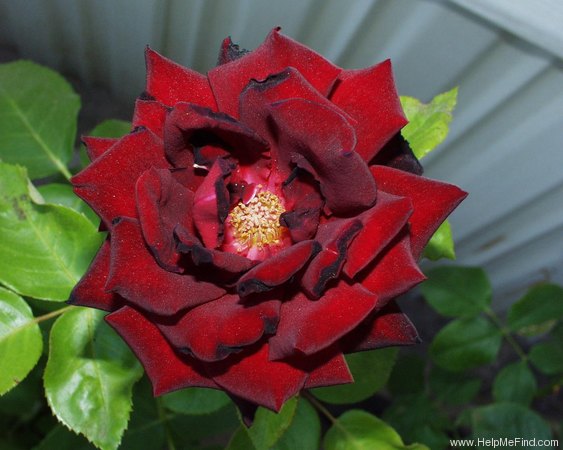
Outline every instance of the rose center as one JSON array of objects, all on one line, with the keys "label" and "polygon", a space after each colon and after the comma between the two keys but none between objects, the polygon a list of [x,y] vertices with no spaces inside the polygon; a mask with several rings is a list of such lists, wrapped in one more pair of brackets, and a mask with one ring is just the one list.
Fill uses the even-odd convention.
[{"label": "rose center", "polygon": [[266,245],[279,245],[284,231],[279,222],[280,216],[285,210],[278,196],[268,191],[260,191],[247,203],[240,202],[230,211],[227,221],[231,225],[235,239],[240,246],[239,251],[253,247],[261,248]]}]

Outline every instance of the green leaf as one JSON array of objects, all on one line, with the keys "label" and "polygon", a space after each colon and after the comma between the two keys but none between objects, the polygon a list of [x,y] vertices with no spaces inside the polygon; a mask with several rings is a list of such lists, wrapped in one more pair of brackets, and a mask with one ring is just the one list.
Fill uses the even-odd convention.
[{"label": "green leaf", "polygon": [[212,389],[198,388],[194,387],[180,390],[167,394],[162,397],[163,404],[172,411],[182,414],[208,414],[217,411],[230,403],[229,397],[222,391]]},{"label": "green leaf", "polygon": [[28,61],[19,61],[0,65],[0,159],[6,162],[26,165],[32,179],[52,175],[59,172],[67,178],[71,178],[67,166],[72,157],[76,128],[77,113],[80,107],[80,99],[67,81],[54,71]]},{"label": "green leaf", "polygon": [[535,377],[525,362],[520,361],[504,367],[494,380],[493,389],[493,396],[496,402],[513,402],[521,404],[528,407],[534,396],[537,389],[537,385]]},{"label": "green leaf", "polygon": [[454,243],[450,224],[448,220],[445,220],[436,231],[431,238],[424,250],[424,256],[432,261],[436,261],[442,258],[445,258],[453,260],[457,257],[455,256]]},{"label": "green leaf", "polygon": [[270,449],[275,443],[279,441],[282,436],[292,423],[297,410],[298,398],[294,397],[286,402],[279,413],[275,413],[263,407],[259,407],[256,413],[254,421],[252,425],[248,430],[250,438],[257,450]]},{"label": "green leaf", "polygon": [[360,352],[346,355],[346,359],[355,382],[350,384],[328,387],[313,389],[311,391],[316,397],[326,402],[336,404],[346,404],[359,402],[368,398],[384,387],[388,380],[392,369],[395,362],[398,350],[395,348],[387,348],[364,352]]},{"label": "green leaf", "polygon": [[43,389],[41,385],[42,375],[44,368],[38,363],[18,386],[0,397],[0,418],[2,415],[9,416],[16,416],[20,422],[27,422],[33,419],[39,410],[43,407],[44,401]]},{"label": "green leaf", "polygon": [[563,373],[563,347],[562,343],[554,340],[549,341],[537,344],[532,347],[529,354],[530,361],[543,373],[548,375],[552,375],[560,373]]},{"label": "green leaf", "polygon": [[45,203],[65,206],[73,210],[83,214],[96,226],[98,226],[100,222],[99,218],[88,205],[77,196],[75,195],[71,186],[67,184],[53,183],[40,186],[37,189],[43,198]]},{"label": "green leaf", "polygon": [[[130,122],[116,119],[109,119],[100,123],[89,132],[88,136],[115,138],[122,137],[130,132],[132,126]],[[86,153],[85,147],[81,146],[80,156],[81,166],[85,167],[91,163]]]},{"label": "green leaf", "polygon": [[34,450],[93,450],[95,449],[85,438],[75,434],[62,426],[59,425],[54,428],[49,433],[41,442],[38,446],[34,447]]},{"label": "green leaf", "polygon": [[487,275],[482,269],[478,268],[448,266],[432,269],[427,273],[428,279],[421,285],[422,293],[432,307],[440,314],[450,317],[469,317],[474,316],[485,310],[491,304],[492,290]]},{"label": "green leaf", "polygon": [[60,205],[38,204],[42,200],[35,189],[29,183],[24,168],[0,163],[0,282],[22,295],[48,300],[67,300],[71,290],[86,270],[100,244],[103,237],[92,223],[81,214]]},{"label": "green leaf", "polygon": [[429,383],[430,389],[436,398],[443,403],[451,405],[460,405],[468,403],[476,396],[480,389],[482,383],[480,379],[474,378],[470,378],[458,373],[454,373],[444,370],[437,366],[433,366],[429,378]]},{"label": "green leaf", "polygon": [[438,333],[431,344],[430,353],[433,360],[440,366],[447,370],[460,371],[469,369],[492,362],[496,357],[502,341],[502,337],[498,328],[485,318],[481,317],[459,319],[451,322]]},{"label": "green leaf", "polygon": [[423,391],[425,382],[424,378],[425,362],[420,356],[412,354],[405,354],[398,359],[392,370],[392,372],[388,382],[388,387],[392,394],[397,395],[418,393]]},{"label": "green leaf", "polygon": [[414,98],[405,96],[401,96],[400,98],[403,109],[409,122],[401,131],[402,135],[409,143],[416,157],[420,159],[430,152],[446,138],[449,130],[449,124],[452,118],[452,113],[457,101],[457,87],[453,89],[437,96],[430,103],[425,104]]},{"label": "green leaf", "polygon": [[[523,406],[515,403],[500,403],[473,409],[471,414],[473,434],[473,439],[502,439],[502,438],[527,440],[527,442],[551,439],[551,433],[549,425],[537,414]],[[515,447],[522,449],[551,448],[551,446],[547,447],[541,447],[526,445],[522,441],[515,442],[509,447]],[[479,449],[491,448],[493,445],[483,445],[476,447]]]},{"label": "green leaf", "polygon": [[49,405],[59,421],[72,430],[83,435],[98,447],[104,450],[117,448],[127,425],[131,408],[132,386],[142,376],[142,370],[138,362],[127,346],[103,320],[104,312],[86,308],[76,308],[66,313],[57,320],[51,329],[49,356],[44,377],[45,392]]},{"label": "green leaf", "polygon": [[528,291],[524,297],[512,305],[508,317],[508,322],[511,330],[521,332],[524,334],[530,334],[534,327],[540,325],[547,323],[552,326],[558,318],[563,317],[563,288],[557,285],[551,284],[543,284],[534,287]]},{"label": "green leaf", "polygon": [[350,410],[339,417],[337,421],[327,432],[324,439],[324,446],[325,450],[394,450],[402,449],[421,450],[430,450],[422,444],[413,444],[406,447],[401,438],[394,429],[376,417],[364,411],[358,410]]},{"label": "green leaf", "polygon": [[43,344],[41,333],[38,325],[33,316],[31,309],[21,297],[0,287],[0,395],[4,394],[22,381],[37,363],[42,352]]}]

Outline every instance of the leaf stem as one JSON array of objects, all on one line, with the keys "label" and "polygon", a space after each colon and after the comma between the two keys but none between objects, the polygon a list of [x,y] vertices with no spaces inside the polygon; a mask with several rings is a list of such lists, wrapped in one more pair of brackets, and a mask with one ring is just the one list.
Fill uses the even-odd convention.
[{"label": "leaf stem", "polygon": [[505,327],[502,323],[499,318],[492,309],[487,307],[485,310],[485,314],[489,317],[493,324],[497,326],[503,336],[506,340],[512,347],[518,355],[522,361],[526,363],[528,362],[528,358],[525,352],[512,335],[509,329]]},{"label": "leaf stem", "polygon": [[39,323],[61,315],[70,310],[76,308],[75,306],[71,305],[59,309],[51,312],[34,318],[32,322],[35,323]]},{"label": "leaf stem", "polygon": [[162,404],[162,400],[159,398],[155,398],[158,416],[160,421],[162,422],[166,437],[168,450],[176,450],[175,444],[168,423],[168,418],[165,410]]},{"label": "leaf stem", "polygon": [[325,408],[323,404],[316,399],[312,394],[307,391],[303,391],[302,396],[308,400],[315,408],[329,419],[333,424],[337,424],[338,420]]}]

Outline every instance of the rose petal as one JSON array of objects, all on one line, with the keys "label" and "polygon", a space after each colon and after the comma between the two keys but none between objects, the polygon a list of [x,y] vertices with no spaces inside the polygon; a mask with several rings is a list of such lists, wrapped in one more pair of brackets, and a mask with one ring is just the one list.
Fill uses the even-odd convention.
[{"label": "rose petal", "polygon": [[358,235],[352,242],[348,249],[346,262],[343,269],[347,276],[352,278],[380,253],[390,241],[394,237],[399,233],[411,215],[413,209],[410,199],[391,195],[379,190],[376,206],[361,214],[358,218],[362,222],[363,226]]},{"label": "rose petal", "polygon": [[210,86],[206,76],[182,66],[164,57],[148,47],[147,46],[145,54],[147,72],[146,87],[146,92],[160,102],[167,106],[173,106],[179,102],[189,102],[198,104],[212,109],[216,109],[216,103]]},{"label": "rose petal", "polygon": [[122,138],[114,145],[85,169],[72,177],[71,181],[74,186],[74,192],[91,206],[109,228],[113,219],[122,216],[133,217],[137,216],[135,201],[135,184],[140,175],[150,168],[164,169],[170,167],[163,154],[162,142],[152,131],[141,129]]},{"label": "rose petal", "polygon": [[360,285],[349,286],[342,280],[337,286],[329,290],[318,300],[310,300],[303,294],[299,293],[292,299],[283,303],[276,335],[270,339],[270,357],[276,360],[300,353],[311,355],[327,347],[352,330],[374,310],[379,304],[378,298]]},{"label": "rose petal", "polygon": [[371,161],[370,164],[375,165],[382,165],[419,175],[423,175],[423,168],[422,166],[414,154],[408,142],[403,137],[401,133],[399,132],[383,147]]},{"label": "rose petal", "polygon": [[141,99],[136,99],[132,123],[134,128],[139,127],[144,127],[150,130],[162,139],[163,136],[164,122],[169,109],[164,105],[158,101],[154,101]]},{"label": "rose petal", "polygon": [[248,50],[239,48],[239,45],[233,43],[230,36],[223,40],[220,50],[218,58],[218,65],[222,65],[235,60],[250,52]]},{"label": "rose petal", "polygon": [[395,86],[390,59],[369,68],[353,70],[343,70],[340,74],[334,88],[329,97],[332,102],[341,108],[357,121],[355,128],[358,141],[356,151],[363,157],[364,161],[369,162],[385,143],[403,127],[407,124]]},{"label": "rose petal", "polygon": [[258,348],[252,348],[219,362],[207,365],[208,373],[213,376],[214,381],[231,393],[243,399],[265,407],[278,412],[285,402],[301,390],[307,378],[307,373],[282,361],[270,361],[268,356],[269,352],[269,345],[265,343]]},{"label": "rose petal", "polygon": [[394,238],[392,242],[388,244],[387,248],[374,259],[360,275],[358,279],[365,288],[372,292],[384,301],[402,294],[426,279],[424,275],[420,270],[413,256],[411,249],[409,235],[404,231]]},{"label": "rose petal", "polygon": [[124,299],[115,293],[109,292],[105,290],[105,286],[109,271],[110,263],[110,242],[106,239],[91,264],[86,273],[74,288],[67,303],[71,305],[92,307],[107,311],[114,311],[124,305]]},{"label": "rose petal", "polygon": [[218,388],[212,379],[206,377],[200,367],[198,361],[193,358],[175,353],[154,324],[139,312],[126,306],[110,314],[105,317],[106,322],[115,329],[118,333],[129,345],[141,362],[153,386],[153,392],[156,397],[172,391],[187,387],[201,387]]},{"label": "rose petal", "polygon": [[288,67],[294,67],[306,78],[308,82],[324,96],[328,94],[336,78],[341,70],[310,49],[279,33],[279,28],[275,28],[269,34],[263,44],[251,52],[231,62],[216,67],[208,72],[208,77],[220,110],[238,118],[238,105],[239,95],[250,79],[263,79]]},{"label": "rose petal", "polygon": [[410,198],[412,202],[414,211],[409,220],[411,240],[410,244],[413,254],[416,259],[420,258],[427,243],[438,227],[461,201],[468,195],[456,186],[429,179],[399,170],[382,166],[371,166],[371,170],[378,184],[383,191],[396,195]]},{"label": "rose petal", "polygon": [[111,138],[88,136],[82,136],[81,140],[86,148],[86,152],[90,160],[93,161],[98,158],[112,147],[119,139],[115,138]]},{"label": "rose petal", "polygon": [[213,112],[211,109],[188,103],[178,103],[167,117],[165,125],[165,145],[167,157],[175,167],[189,167],[195,160],[194,155],[203,147],[210,146],[222,149],[223,155],[219,152],[217,156],[224,156],[230,153],[242,164],[250,164],[257,160],[268,148],[268,143],[254,131],[232,117],[222,112]]},{"label": "rose petal", "polygon": [[302,269],[309,259],[320,250],[320,246],[317,241],[310,240],[303,241],[284,249],[265,260],[250,270],[242,276],[237,284],[237,291],[240,296],[247,296],[254,293],[258,293],[268,291],[287,282],[295,273]]},{"label": "rose petal", "polygon": [[208,175],[195,193],[193,210],[194,214],[193,218],[197,229],[206,247],[211,248],[217,248],[223,240],[224,222],[228,214],[230,206],[229,192],[227,186],[233,165],[222,158],[218,158],[215,162]]},{"label": "rose petal", "polygon": [[356,143],[354,132],[344,117],[334,110],[309,101],[298,99],[291,99],[270,104],[270,114],[277,131],[277,143],[281,159],[284,153],[294,164],[312,174],[319,183],[321,192],[326,201],[326,205],[334,214],[341,215],[356,213],[373,205],[376,199],[376,185],[365,162],[354,150]]},{"label": "rose petal", "polygon": [[112,231],[112,241],[110,270],[106,285],[106,289],[117,293],[143,310],[162,315],[172,315],[184,310],[220,297],[225,293],[223,289],[212,283],[206,282],[191,275],[182,275],[166,271],[158,265],[144,243],[140,227],[137,221],[133,219],[123,218],[116,223]]},{"label": "rose petal", "polygon": [[346,352],[355,352],[393,346],[399,346],[410,345],[421,342],[417,332],[414,326],[407,316],[403,314],[394,301],[390,302],[373,316],[368,318],[358,327],[342,340],[342,345]]},{"label": "rose petal", "polygon": [[338,277],[347,256],[347,251],[350,244],[361,230],[363,225],[359,219],[338,219],[326,223],[320,226],[316,238],[322,245],[322,249],[310,263],[301,280],[301,285],[304,291],[312,298],[318,299],[322,295],[330,281]]},{"label": "rose petal", "polygon": [[334,345],[313,355],[301,356],[294,356],[286,360],[297,367],[307,367],[306,371],[310,373],[304,386],[305,390],[317,387],[322,387],[350,383],[354,381],[344,356],[340,350],[338,345]]},{"label": "rose petal", "polygon": [[177,224],[194,231],[192,220],[192,209],[195,195],[175,180],[169,170],[162,170],[150,169],[139,177],[136,186],[136,198],[138,214],[144,239],[153,254],[160,265],[167,270],[182,273],[182,269],[177,266],[180,256],[176,250],[176,243],[173,232]]},{"label": "rose petal", "polygon": [[228,252],[212,249],[205,248],[199,240],[183,227],[177,226],[174,232],[178,241],[177,248],[179,252],[190,255],[192,260],[195,265],[204,267],[208,266],[234,274],[239,274],[246,271],[258,263],[240,255]]},{"label": "rose petal", "polygon": [[245,347],[257,342],[265,334],[271,334],[275,331],[279,317],[280,301],[276,300],[265,301],[255,305],[241,305],[238,295],[228,295],[213,301],[193,308],[180,318],[173,321],[156,321],[157,326],[175,348],[193,354],[197,359],[205,361],[218,361],[240,351]]}]

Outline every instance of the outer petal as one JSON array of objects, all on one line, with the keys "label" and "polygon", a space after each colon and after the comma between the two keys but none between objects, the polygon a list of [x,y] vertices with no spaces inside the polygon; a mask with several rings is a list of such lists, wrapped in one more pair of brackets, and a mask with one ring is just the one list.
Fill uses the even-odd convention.
[{"label": "outer petal", "polygon": [[373,205],[376,199],[376,185],[365,162],[354,150],[356,143],[354,132],[344,117],[334,110],[313,102],[299,99],[292,99],[273,103],[270,107],[270,113],[276,132],[280,158],[286,157],[299,167],[312,174],[319,183],[321,192],[326,201],[326,206],[336,215],[346,215],[363,210]]},{"label": "outer petal", "polygon": [[370,164],[386,166],[412,173],[418,175],[423,175],[423,168],[414,154],[408,142],[403,137],[399,131],[377,154],[371,161]]},{"label": "outer petal", "polygon": [[181,356],[174,352],[154,324],[137,311],[129,307],[124,307],[119,310],[106,316],[105,320],[111,325],[130,346],[143,365],[152,383],[155,397],[168,392],[191,386],[217,388],[216,384],[209,378],[205,376],[198,361],[188,356]]},{"label": "outer petal", "polygon": [[168,106],[173,106],[179,102],[189,102],[201,105],[212,109],[216,109],[216,105],[214,97],[207,79],[204,75],[179,65],[147,47],[145,54],[146,65],[147,69],[146,92],[160,102]]},{"label": "outer petal", "polygon": [[327,347],[352,330],[374,310],[379,304],[378,298],[358,284],[351,286],[342,281],[337,286],[327,291],[320,300],[313,301],[308,299],[305,295],[298,293],[292,300],[284,302],[282,306],[280,320],[276,335],[270,339],[270,358],[275,360],[284,358],[301,353],[311,355]]},{"label": "outer petal", "polygon": [[106,291],[105,286],[109,271],[110,265],[110,240],[105,240],[86,273],[74,288],[67,303],[78,306],[86,306],[101,309],[107,311],[114,311],[124,305],[124,299],[115,293]]},{"label": "outer petal", "polygon": [[385,143],[403,127],[407,124],[394,83],[390,59],[379,64],[369,68],[356,70],[345,70],[341,72],[330,96],[331,101],[344,110],[357,121],[356,130],[358,141],[356,150],[368,163]]},{"label": "outer petal", "polygon": [[297,272],[302,269],[309,259],[320,250],[320,245],[315,241],[309,240],[300,242],[279,252],[257,265],[242,276],[237,284],[237,292],[242,296],[268,291],[288,281]]},{"label": "outer petal", "polygon": [[250,52],[248,50],[239,48],[239,45],[233,43],[230,36],[223,40],[220,50],[218,58],[218,65],[222,65],[235,60]]},{"label": "outer petal", "polygon": [[414,326],[407,316],[403,314],[395,302],[390,302],[373,316],[371,316],[342,340],[342,345],[346,352],[354,352],[394,346],[412,345],[421,341]]},{"label": "outer petal", "polygon": [[145,172],[138,180],[136,186],[136,195],[138,215],[144,239],[161,266],[167,270],[178,272],[183,272],[177,265],[180,256],[176,249],[176,243],[173,232],[176,226],[180,225],[193,231],[192,210],[194,199],[194,194],[175,180],[169,170],[160,170],[152,169]]},{"label": "outer petal", "polygon": [[133,127],[144,127],[150,130],[162,139],[163,136],[163,132],[166,116],[169,110],[167,107],[160,102],[142,99],[137,99],[135,103],[135,108],[132,123]]},{"label": "outer petal", "polygon": [[200,280],[191,275],[181,275],[166,271],[159,266],[144,244],[140,228],[136,220],[125,218],[115,224],[112,233],[112,242],[110,272],[105,288],[119,294],[143,310],[161,315],[172,315],[178,312],[220,297],[225,293],[223,289],[211,283]]},{"label": "outer petal", "polygon": [[164,321],[157,321],[157,326],[173,346],[183,352],[191,353],[198,359],[205,361],[218,361],[240,351],[245,347],[255,343],[265,334],[271,334],[275,331],[279,318],[280,300],[270,300],[251,306],[241,304],[238,296],[227,294],[221,298],[194,308],[189,311],[178,320],[168,323]]},{"label": "outer petal", "polygon": [[380,188],[386,192],[396,195],[410,198],[413,205],[414,211],[409,220],[411,227],[410,233],[411,237],[411,248],[416,260],[421,256],[425,246],[438,227],[461,201],[468,195],[456,186],[440,182],[399,170],[381,166],[371,166],[371,170]]},{"label": "outer petal", "polygon": [[226,360],[207,365],[208,373],[213,376],[213,380],[229,392],[243,399],[260,405],[276,411],[280,410],[284,402],[296,394],[302,389],[307,377],[305,372],[283,361],[269,361],[269,345],[265,343],[258,348],[254,347],[231,357]]},{"label": "outer petal", "polygon": [[218,66],[211,70],[208,75],[219,109],[233,116],[238,118],[238,97],[251,78],[260,80],[279,72],[287,67],[294,67],[306,78],[309,83],[323,95],[327,95],[341,70],[310,49],[279,33],[278,27],[269,34],[264,43],[250,53],[229,63]]},{"label": "outer petal", "polygon": [[114,145],[119,139],[117,138],[111,138],[88,136],[83,136],[81,139],[86,147],[86,152],[91,162],[98,158],[102,155]]},{"label": "outer petal", "polygon": [[379,297],[383,302],[402,294],[426,279],[424,275],[420,270],[412,254],[409,237],[405,230],[392,241],[382,253],[369,264],[358,279],[364,287]]},{"label": "outer petal", "polygon": [[113,219],[122,216],[133,217],[137,216],[135,201],[135,184],[142,173],[151,168],[164,169],[170,167],[164,156],[162,141],[149,130],[141,129],[122,138],[99,158],[71,179],[76,194],[87,202],[103,220],[106,226],[110,227]]},{"label": "outer petal", "polygon": [[[303,358],[304,362],[310,366],[309,375],[304,387],[306,389],[350,383],[354,381],[344,356],[340,351],[333,348],[328,348],[328,351],[322,351],[313,355],[308,355]],[[289,360],[293,361],[294,357]]]},{"label": "outer petal", "polygon": [[363,226],[358,235],[352,242],[348,250],[348,255],[343,270],[348,276],[352,278],[380,253],[390,241],[399,233],[406,223],[413,210],[411,202],[408,198],[398,197],[379,191],[376,205],[369,210],[361,214],[358,218],[362,222]]},{"label": "outer petal", "polygon": [[227,188],[228,179],[233,168],[232,164],[219,157],[215,162],[208,175],[195,193],[194,204],[194,222],[199,233],[206,247],[213,249],[218,247],[221,243],[223,239],[224,227],[224,222],[227,217],[230,206],[230,200]]}]

